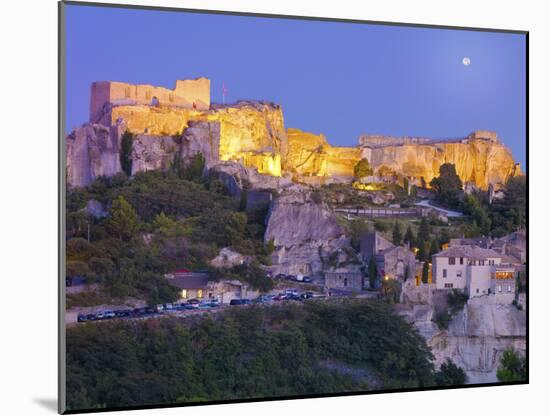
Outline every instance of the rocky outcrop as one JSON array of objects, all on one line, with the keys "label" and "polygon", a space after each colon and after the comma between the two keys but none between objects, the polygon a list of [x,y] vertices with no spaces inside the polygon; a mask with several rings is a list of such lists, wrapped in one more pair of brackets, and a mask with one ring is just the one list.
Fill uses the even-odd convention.
[{"label": "rocky outcrop", "polygon": [[136,136],[134,140],[131,157],[132,159],[132,174],[139,172],[153,170],[168,170],[173,164],[178,158],[184,166],[190,158],[196,154],[201,153],[205,159],[206,167],[210,167],[219,161],[219,142],[220,138],[219,127],[219,123],[213,122],[191,121],[181,136],[156,136],[141,134]]},{"label": "rocky outcrop", "polygon": [[330,254],[343,248],[348,248],[350,242],[332,212],[326,207],[312,203],[309,199],[309,194],[306,189],[298,188],[293,191],[289,191],[274,200],[270,208],[267,227],[264,238],[266,242],[273,240],[275,248],[272,258],[274,274],[280,273],[298,275],[308,275],[321,273]]},{"label": "rocky outcrop", "polygon": [[449,325],[448,330],[437,333],[428,342],[436,359],[436,364],[440,364],[448,357],[465,370],[468,376],[470,383],[493,382],[497,381],[496,374],[503,351],[512,348],[525,354],[526,348],[526,312],[518,309],[513,305],[495,304],[494,296],[472,298],[462,311],[455,316]]},{"label": "rocky outcrop", "polygon": [[497,304],[494,296],[477,297],[470,299],[463,309],[452,318],[447,330],[439,330],[433,321],[434,309],[434,298],[428,285],[405,290],[408,297],[404,298],[405,304],[396,305],[397,311],[416,327],[421,335],[425,338],[435,358],[436,368],[448,358],[465,370],[469,383],[497,382],[496,374],[502,354],[506,349],[512,348],[524,354],[526,350],[526,311],[519,310],[512,304]]},{"label": "rocky outcrop", "polygon": [[256,168],[260,173],[277,176],[281,176],[282,168],[282,163],[286,156],[287,150],[287,139],[282,110],[280,106],[274,104],[254,101],[242,101],[235,104],[220,106],[212,106],[213,110],[205,111],[199,111],[194,109],[165,106],[153,107],[145,105],[135,105],[117,106],[110,108],[110,116],[102,118],[105,123],[109,123],[124,120],[129,130],[136,134],[143,134],[151,136],[168,136],[185,134],[186,129],[192,126],[192,121],[215,122],[219,123],[219,159],[223,161],[229,160],[238,161],[246,167]]},{"label": "rocky outcrop", "polygon": [[222,248],[217,256],[210,261],[211,265],[216,268],[230,268],[244,263],[246,258],[241,254],[227,247]]},{"label": "rocky outcrop", "polygon": [[[439,167],[445,163],[453,163],[463,183],[471,182],[481,189],[486,190],[490,184],[503,184],[511,176],[521,174],[519,167],[515,162],[509,149],[504,146],[499,140],[483,138],[482,136],[471,134],[473,135],[465,139],[450,141],[428,141],[424,140],[419,142],[404,141],[402,145],[389,138],[390,145],[383,145],[382,139],[374,145],[368,142],[368,146],[362,146],[362,157],[368,159],[373,169],[381,175],[394,173],[409,177],[422,178],[428,183],[435,177],[439,175]],[[366,140],[361,140],[364,144]]]},{"label": "rocky outcrop", "polygon": [[333,177],[341,176],[348,177],[352,177],[354,168],[356,164],[361,158],[361,149],[353,147],[335,147],[330,145],[323,134],[317,135],[296,129],[288,129],[288,151],[286,165],[287,169],[295,173],[299,176],[310,176]]},{"label": "rocky outcrop", "polygon": [[67,164],[66,171],[68,185],[72,187],[80,187],[88,185],[97,178],[101,176],[113,176],[121,171],[119,156],[119,141],[122,133],[120,125],[107,127],[99,124],[85,124],[81,127],[76,129],[67,136],[66,143]]}]

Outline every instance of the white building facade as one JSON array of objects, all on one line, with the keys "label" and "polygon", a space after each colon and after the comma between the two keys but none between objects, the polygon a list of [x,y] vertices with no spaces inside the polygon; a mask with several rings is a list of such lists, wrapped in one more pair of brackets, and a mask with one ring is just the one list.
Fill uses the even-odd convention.
[{"label": "white building facade", "polygon": [[457,289],[462,291],[470,297],[489,295],[497,295],[497,302],[510,303],[514,300],[515,292],[516,271],[513,265],[501,263],[503,256],[490,249],[484,249],[477,246],[453,246],[448,249],[440,252],[432,257],[432,266],[433,280],[436,285],[436,289],[447,290]]}]

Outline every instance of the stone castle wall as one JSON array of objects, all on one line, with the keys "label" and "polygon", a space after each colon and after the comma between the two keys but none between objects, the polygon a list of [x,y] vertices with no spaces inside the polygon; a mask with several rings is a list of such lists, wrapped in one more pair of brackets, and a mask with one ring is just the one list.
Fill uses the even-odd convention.
[{"label": "stone castle wall", "polygon": [[195,108],[199,110],[208,110],[210,107],[210,80],[206,78],[200,78],[193,80],[177,80],[175,88],[173,90],[161,87],[157,87],[150,85],[135,85],[119,82],[105,81],[93,82],[91,88],[90,117],[90,122],[97,122],[102,115],[105,104],[111,104],[112,106],[123,105],[151,105],[156,100],[159,105],[187,108]]}]

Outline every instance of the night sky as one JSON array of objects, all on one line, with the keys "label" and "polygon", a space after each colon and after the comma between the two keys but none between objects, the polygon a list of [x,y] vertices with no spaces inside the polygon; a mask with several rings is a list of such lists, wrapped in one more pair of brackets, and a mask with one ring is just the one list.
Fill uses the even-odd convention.
[{"label": "night sky", "polygon": [[[174,88],[176,80],[203,76],[211,78],[211,102],[222,102],[222,82],[229,91],[225,102],[247,99],[274,101],[284,107],[285,126],[326,135],[331,145],[356,146],[360,134],[408,135],[441,138],[462,137],[477,129],[494,130],[512,151],[515,159],[525,166],[526,91],[525,35],[516,34],[295,20],[124,9],[69,5],[66,9],[67,131],[85,122],[88,118],[91,81],[109,80]],[[468,56],[471,62],[467,67],[461,62]]]}]

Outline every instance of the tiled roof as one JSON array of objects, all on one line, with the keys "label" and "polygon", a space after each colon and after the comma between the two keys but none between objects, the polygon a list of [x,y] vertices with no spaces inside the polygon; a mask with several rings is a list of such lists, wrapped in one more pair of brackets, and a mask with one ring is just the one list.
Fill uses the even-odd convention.
[{"label": "tiled roof", "polygon": [[174,286],[181,289],[197,289],[206,288],[209,280],[209,275],[201,275],[199,276],[190,276],[178,277],[167,279],[168,282]]},{"label": "tiled roof", "polygon": [[471,259],[480,260],[491,258],[502,258],[502,255],[491,249],[486,249],[471,245],[460,245],[458,246],[453,246],[434,255],[434,257],[463,257]]}]

